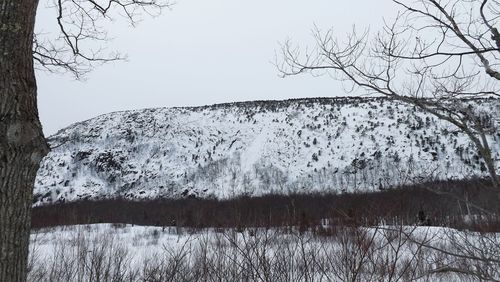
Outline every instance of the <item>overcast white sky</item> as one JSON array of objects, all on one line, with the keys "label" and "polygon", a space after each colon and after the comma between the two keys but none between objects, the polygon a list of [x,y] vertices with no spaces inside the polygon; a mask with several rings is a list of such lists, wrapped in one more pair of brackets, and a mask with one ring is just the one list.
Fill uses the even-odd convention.
[{"label": "overcast white sky", "polygon": [[[289,38],[297,42],[311,42],[311,29],[316,25],[321,29],[334,28],[338,36],[342,36],[351,29],[354,23],[358,27],[369,27],[373,32],[381,26],[383,17],[394,15],[396,11],[390,0],[356,0],[348,1],[314,0],[303,1],[295,0],[178,0],[172,10],[165,10],[161,16],[153,19],[147,17],[137,28],[131,28],[123,22],[118,21],[111,28],[112,41],[110,47],[128,55],[129,61],[109,64],[96,69],[83,81],[76,81],[71,77],[37,72],[40,117],[47,136],[70,124],[113,111],[154,107],[191,106],[236,101],[338,96],[345,95],[339,84],[327,77],[312,77],[308,75],[283,79],[278,77],[278,72],[272,63],[280,43]],[[40,12],[36,23],[38,28],[48,29],[56,23],[53,14]],[[46,9],[41,5],[40,10]]]}]

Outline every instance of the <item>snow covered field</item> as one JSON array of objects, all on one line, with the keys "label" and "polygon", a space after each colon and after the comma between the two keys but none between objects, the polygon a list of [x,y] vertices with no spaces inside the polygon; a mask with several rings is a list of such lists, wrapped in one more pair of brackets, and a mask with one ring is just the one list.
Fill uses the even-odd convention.
[{"label": "snow covered field", "polygon": [[437,227],[399,227],[387,226],[367,228],[341,227],[325,227],[300,233],[295,228],[234,230],[224,229],[191,230],[172,227],[168,228],[125,225],[98,224],[62,227],[32,231],[31,242],[29,281],[471,281],[500,279],[500,234],[483,234]]}]

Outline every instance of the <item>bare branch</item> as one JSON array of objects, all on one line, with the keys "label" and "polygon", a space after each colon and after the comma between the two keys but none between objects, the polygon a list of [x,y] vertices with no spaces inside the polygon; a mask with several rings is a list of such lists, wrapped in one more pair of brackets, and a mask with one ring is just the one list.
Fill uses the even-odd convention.
[{"label": "bare branch", "polygon": [[84,76],[97,66],[110,62],[125,60],[125,56],[115,52],[108,52],[104,46],[110,39],[101,23],[113,21],[118,16],[124,18],[130,25],[135,26],[140,20],[140,15],[145,14],[153,16],[159,15],[162,9],[173,5],[167,0],[109,0],[105,1],[85,0],[56,0],[50,8],[55,9],[57,13],[56,21],[59,32],[54,38],[54,34],[39,33],[35,35],[33,46],[33,57],[38,69],[59,73],[69,72],[78,79]]}]

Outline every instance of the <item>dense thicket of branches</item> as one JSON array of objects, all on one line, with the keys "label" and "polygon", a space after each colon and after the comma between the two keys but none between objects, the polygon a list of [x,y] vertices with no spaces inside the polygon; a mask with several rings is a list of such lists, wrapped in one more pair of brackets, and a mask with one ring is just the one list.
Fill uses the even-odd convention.
[{"label": "dense thicket of branches", "polygon": [[[437,182],[370,193],[353,194],[273,195],[258,197],[245,197],[232,200],[198,199],[166,199],[146,201],[132,201],[121,199],[94,201],[86,201],[37,207],[33,211],[33,228],[92,223],[127,223],[145,225],[189,227],[193,228],[216,227],[257,227],[300,226],[304,228],[316,228],[324,220],[336,225],[353,225],[402,224],[413,225],[418,223],[418,215],[422,210],[432,225],[462,227],[467,225],[484,230],[492,230],[500,228],[499,219],[492,214],[500,212],[496,199],[496,192],[487,181],[459,181],[455,182]],[[471,218],[484,219],[477,222],[465,222]]]},{"label": "dense thicket of branches", "polygon": [[42,231],[33,235],[30,263],[29,281],[190,281],[260,281],[264,282],[317,281],[498,281],[500,277],[500,243],[498,234],[461,231],[444,228],[410,227],[353,227],[331,226],[327,235],[310,232],[301,232],[294,228],[253,228],[246,230],[225,229],[207,230],[191,230],[183,228],[136,227],[116,224],[93,226],[76,226]]}]

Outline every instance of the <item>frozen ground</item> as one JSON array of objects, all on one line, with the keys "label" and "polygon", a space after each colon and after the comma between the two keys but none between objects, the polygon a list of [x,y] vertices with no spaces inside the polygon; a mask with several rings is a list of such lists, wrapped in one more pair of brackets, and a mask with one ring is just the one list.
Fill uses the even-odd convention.
[{"label": "frozen ground", "polygon": [[229,229],[191,230],[186,229],[121,225],[100,224],[96,225],[61,227],[34,231],[31,237],[30,270],[30,281],[472,281],[500,279],[500,234],[483,234],[437,227],[404,227],[384,226],[368,228],[336,227],[324,227],[299,233],[296,228],[264,229],[249,229],[238,232]]}]

